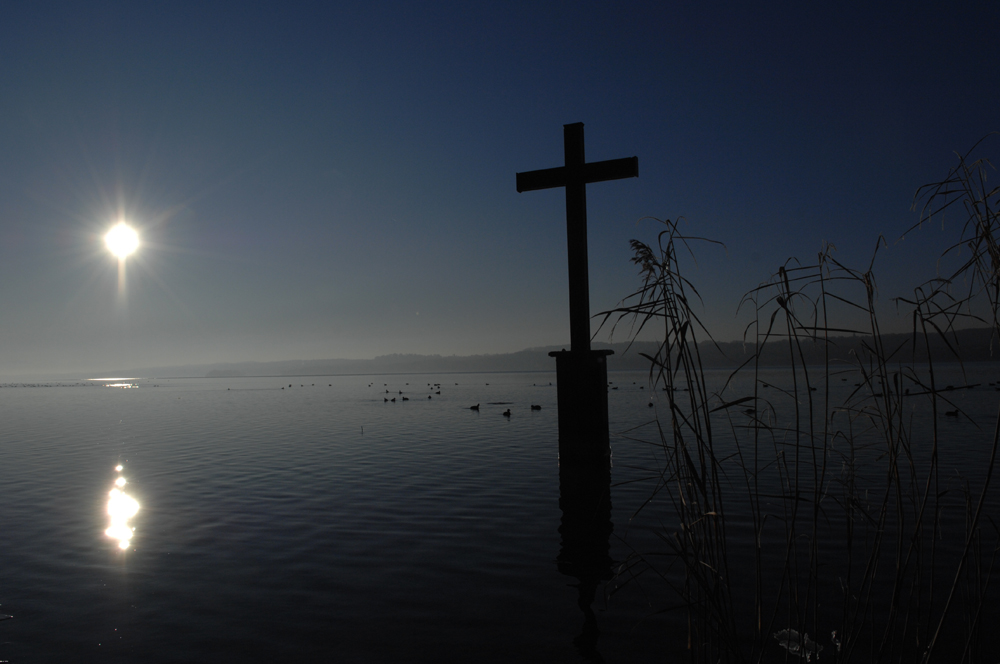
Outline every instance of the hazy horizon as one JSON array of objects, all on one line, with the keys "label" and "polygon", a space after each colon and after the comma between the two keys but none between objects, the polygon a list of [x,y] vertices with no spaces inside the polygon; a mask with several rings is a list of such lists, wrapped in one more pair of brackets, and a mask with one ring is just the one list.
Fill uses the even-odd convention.
[{"label": "hazy horizon", "polygon": [[[0,383],[27,383],[53,381],[97,380],[108,378],[157,378],[374,375],[519,372],[555,372],[555,360],[547,354],[553,350],[567,349],[568,344],[549,344],[506,353],[462,354],[387,353],[365,358],[292,358],[277,360],[243,360],[201,363],[183,362],[171,365],[119,366],[91,367],[87,369],[0,374]],[[958,349],[964,362],[1000,362],[993,327],[973,326],[959,329],[946,343],[934,331],[930,342],[937,363],[956,362],[951,348]],[[659,341],[623,341],[612,343],[594,342],[594,348],[611,348],[615,352],[607,359],[610,372],[647,370],[650,361],[641,354],[656,354]],[[751,352],[749,343],[741,340],[726,341],[698,337],[704,367],[733,369],[745,362]],[[828,336],[832,344],[825,352],[821,343],[812,348],[807,344],[800,349],[806,361],[817,366],[823,366],[832,359],[846,368],[856,363],[855,347],[868,335],[833,335]],[[785,338],[775,336],[757,358],[762,366],[781,366],[787,362]],[[911,353],[910,333],[887,333],[882,333],[882,342],[893,348],[902,345],[904,355],[896,355],[899,360]],[[922,358],[909,358],[920,363]]]}]

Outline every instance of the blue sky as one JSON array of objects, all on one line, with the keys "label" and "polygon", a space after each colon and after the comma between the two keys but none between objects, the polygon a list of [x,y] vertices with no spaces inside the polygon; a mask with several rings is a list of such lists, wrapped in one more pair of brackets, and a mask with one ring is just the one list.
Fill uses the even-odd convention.
[{"label": "blue sky", "polygon": [[[720,340],[739,338],[746,321],[735,314],[741,294],[767,279],[789,256],[811,261],[825,241],[836,244],[841,261],[864,266],[880,232],[891,242],[877,264],[882,299],[905,294],[936,271],[935,258],[956,229],[933,226],[895,242],[916,219],[909,206],[916,187],[944,176],[960,152],[1000,125],[1000,69],[991,40],[1000,12],[995,3],[908,3],[899,5],[782,3],[509,2],[498,3],[4,3],[0,19],[0,375],[224,361],[370,357],[395,352],[454,354],[505,352],[549,344],[569,345],[563,191],[515,193],[515,172],[562,165],[562,124],[584,122],[589,161],[638,155],[640,178],[588,186],[591,311],[611,308],[638,285],[628,240],[654,238],[656,226],[641,217],[683,217],[690,232],[723,241],[727,250],[704,248],[688,274],[705,297],[704,316]],[[101,245],[101,236],[122,213],[140,231],[144,246],[127,263],[125,296],[118,295],[118,263]]]}]

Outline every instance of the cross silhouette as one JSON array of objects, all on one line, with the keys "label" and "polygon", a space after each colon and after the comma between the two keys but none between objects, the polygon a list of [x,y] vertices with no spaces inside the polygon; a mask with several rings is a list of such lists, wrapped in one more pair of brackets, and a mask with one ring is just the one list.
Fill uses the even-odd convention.
[{"label": "cross silhouette", "polygon": [[566,210],[569,278],[571,352],[585,352],[590,350],[590,328],[586,196],[586,184],[638,176],[638,158],[634,157],[586,163],[584,152],[584,123],[564,124],[564,166],[516,174],[516,187],[518,192],[561,187],[566,188]]}]

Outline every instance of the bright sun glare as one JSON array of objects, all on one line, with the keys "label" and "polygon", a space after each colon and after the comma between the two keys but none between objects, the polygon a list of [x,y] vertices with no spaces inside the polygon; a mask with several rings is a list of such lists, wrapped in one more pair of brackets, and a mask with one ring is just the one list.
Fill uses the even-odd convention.
[{"label": "bright sun glare", "polygon": [[108,249],[120,259],[123,259],[130,254],[135,251],[139,244],[139,240],[136,231],[124,223],[119,223],[106,234],[104,239]]},{"label": "bright sun glare", "polygon": [[[122,488],[127,484],[126,479],[119,475],[115,481],[115,485],[109,493],[109,499],[107,505],[107,511],[110,517],[110,523],[104,534],[119,541],[118,547],[123,550],[129,548],[135,529],[128,524],[128,520],[138,512],[139,508],[138,502],[126,494]],[[120,463],[114,468],[119,473],[124,469]]]}]

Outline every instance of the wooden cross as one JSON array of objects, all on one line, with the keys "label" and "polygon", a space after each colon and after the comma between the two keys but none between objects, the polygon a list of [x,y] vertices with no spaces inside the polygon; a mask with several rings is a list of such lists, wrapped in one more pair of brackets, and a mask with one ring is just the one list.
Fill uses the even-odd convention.
[{"label": "wooden cross", "polygon": [[590,350],[589,281],[588,274],[588,251],[586,225],[586,184],[638,176],[638,161],[636,157],[585,163],[584,148],[584,123],[564,124],[564,166],[516,174],[516,187],[518,192],[560,187],[565,187],[568,252],[570,310],[571,351],[585,352]]}]

